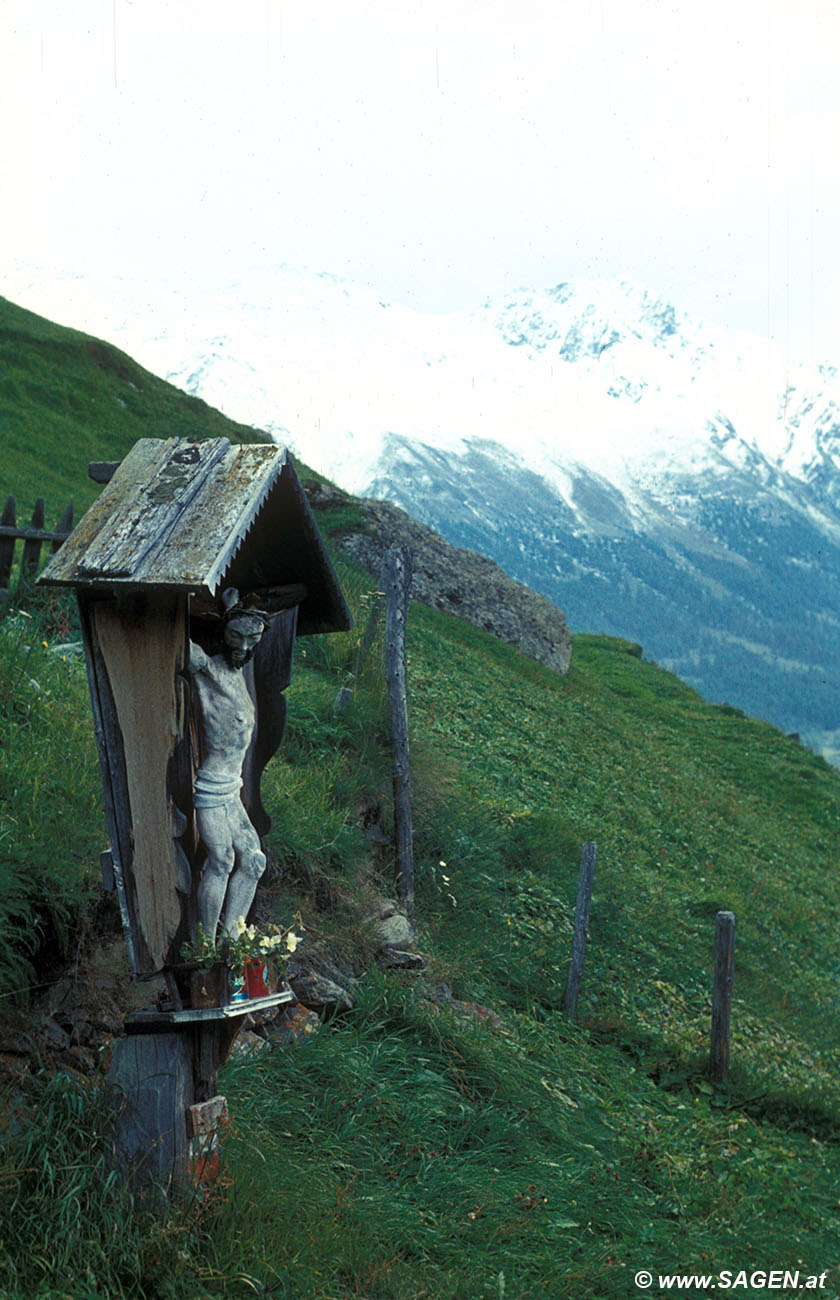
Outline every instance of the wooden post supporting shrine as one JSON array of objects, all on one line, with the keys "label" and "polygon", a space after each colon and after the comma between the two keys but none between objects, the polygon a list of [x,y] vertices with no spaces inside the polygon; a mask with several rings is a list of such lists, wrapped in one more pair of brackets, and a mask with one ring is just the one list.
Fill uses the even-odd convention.
[{"label": "wooden post supporting shrine", "polygon": [[716,918],[710,1057],[710,1068],[712,1076],[718,1082],[724,1081],[728,1075],[730,1052],[730,1018],[734,971],[735,915],[730,911],[718,911]]},{"label": "wooden post supporting shrine", "polygon": [[414,883],[413,840],[410,789],[410,771],[406,673],[406,623],[411,582],[411,552],[395,544],[386,551],[383,573],[383,582],[386,598],[386,670],[390,707],[393,759],[394,817],[399,897],[409,918],[414,913]]},{"label": "wooden post supporting shrine", "polygon": [[583,846],[580,866],[573,937],[572,953],[564,1000],[565,1014],[569,1020],[574,1020],[582,977],[588,932],[591,898],[593,889],[596,846],[595,842],[586,842]]},{"label": "wooden post supporting shrine", "polygon": [[106,1095],[114,1116],[110,1148],[109,1167],[120,1170],[136,1187],[152,1184],[166,1194],[186,1188],[188,1175],[187,1110],[194,1104],[193,1057],[188,1034],[149,1033],[116,1040],[106,1087]]}]

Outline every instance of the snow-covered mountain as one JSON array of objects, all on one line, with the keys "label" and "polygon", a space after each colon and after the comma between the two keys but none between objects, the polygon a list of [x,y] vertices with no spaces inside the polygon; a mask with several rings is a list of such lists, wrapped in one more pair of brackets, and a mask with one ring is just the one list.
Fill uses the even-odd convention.
[{"label": "snow-covered mountain", "polygon": [[432,317],[381,301],[372,291],[330,277],[280,266],[185,295],[171,286],[62,277],[21,269],[7,275],[2,292],[25,307],[113,340],[143,364],[236,418],[264,428],[347,489],[390,498],[452,541],[482,551],[564,608],[572,629],[610,631],[634,640],[712,699],[723,700],[801,734],[831,755],[840,733],[840,376],[834,367],[801,365],[766,340],[699,323],[635,284],[578,282],[516,293],[465,312]]}]

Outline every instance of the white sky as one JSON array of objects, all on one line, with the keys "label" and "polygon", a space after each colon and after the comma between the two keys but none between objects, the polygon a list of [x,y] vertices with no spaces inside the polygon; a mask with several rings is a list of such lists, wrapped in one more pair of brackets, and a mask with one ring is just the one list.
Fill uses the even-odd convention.
[{"label": "white sky", "polygon": [[383,297],[433,311],[471,306],[504,289],[603,275],[633,279],[707,319],[772,335],[798,355],[840,361],[840,83],[837,71],[840,8],[834,0],[365,0],[0,0],[0,263],[30,261],[62,270],[176,276],[183,282],[231,278],[239,269],[283,261],[371,284]]}]

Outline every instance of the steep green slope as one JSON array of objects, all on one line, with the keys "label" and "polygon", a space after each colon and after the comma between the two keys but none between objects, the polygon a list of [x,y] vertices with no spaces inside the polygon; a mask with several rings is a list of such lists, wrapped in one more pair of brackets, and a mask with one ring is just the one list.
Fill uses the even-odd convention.
[{"label": "steep green slope", "polygon": [[[536,1300],[637,1295],[634,1274],[800,1269],[802,1283],[830,1271],[821,1295],[836,1295],[840,1276],[840,1051],[836,1026],[840,986],[840,774],[769,726],[708,703],[625,641],[578,636],[569,676],[561,678],[465,623],[414,604],[408,625],[418,923],[429,966],[423,974],[382,974],[369,964],[358,900],[394,886],[391,854],[365,839],[361,810],[390,825],[390,765],[381,645],[375,646],[344,713],[333,706],[355,663],[373,581],[339,558],[337,562],[357,623],[352,633],[301,642],[289,695],[290,730],[265,782],[273,869],[263,904],[282,918],[301,906],[308,935],[358,959],[357,1009],[325,1024],[309,1043],[230,1063],[221,1081],[236,1120],[226,1155],[229,1183],[167,1221],[129,1206],[118,1181],[103,1178],[97,1078],[19,1079],[12,1098],[30,1120],[0,1129],[0,1292],[14,1300],[272,1296],[298,1300]],[[55,932],[90,914],[103,829],[82,663],[53,653],[35,608],[0,625],[1,725],[0,917],[7,992],[22,989],[40,923]],[[737,913],[731,1081],[715,1086],[706,1075],[714,916],[720,907]],[[586,839],[599,845],[590,937],[577,1025],[561,1014],[580,848]],[[765,1295],[759,1283],[737,1287],[736,1295]],[[60,498],[77,480],[55,479]],[[492,1009],[498,1022],[458,1004]],[[693,1294],[718,1295],[710,1280]]]},{"label": "steep green slope", "polygon": [[99,489],[88,479],[87,466],[91,460],[120,460],[139,437],[226,436],[237,442],[266,441],[265,435],[229,420],[197,398],[186,395],[148,372],[112,345],[45,320],[0,297],[0,492],[18,497],[20,519],[40,495],[46,500],[48,526],[53,524],[69,499],[74,497],[78,516],[93,500]]}]

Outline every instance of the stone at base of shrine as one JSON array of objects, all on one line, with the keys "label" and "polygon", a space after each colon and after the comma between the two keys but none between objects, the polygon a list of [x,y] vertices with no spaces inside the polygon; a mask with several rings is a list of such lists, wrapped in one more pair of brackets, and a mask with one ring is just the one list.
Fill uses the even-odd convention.
[{"label": "stone at base of shrine", "polygon": [[230,1117],[225,1096],[217,1095],[204,1102],[192,1105],[187,1109],[188,1159],[188,1171],[191,1182],[199,1188],[209,1189],[219,1180],[221,1169],[221,1144],[230,1127]]}]

